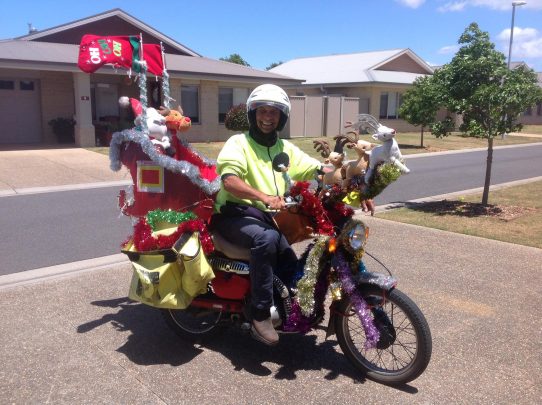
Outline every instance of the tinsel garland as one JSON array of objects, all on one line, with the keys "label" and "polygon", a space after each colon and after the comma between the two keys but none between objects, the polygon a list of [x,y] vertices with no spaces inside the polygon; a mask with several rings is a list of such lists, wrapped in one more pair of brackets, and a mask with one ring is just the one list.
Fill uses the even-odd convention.
[{"label": "tinsel garland", "polygon": [[283,325],[283,331],[290,332],[307,333],[315,324],[319,320],[323,318],[324,312],[324,303],[328,287],[328,282],[327,280],[330,266],[326,266],[320,273],[314,289],[314,295],[315,308],[313,313],[309,316],[303,315],[301,308],[297,300],[292,300],[292,309],[288,318]]},{"label": "tinsel garland", "polygon": [[204,222],[199,219],[188,220],[179,224],[176,231],[170,235],[161,235],[153,236],[151,227],[143,217],[134,226],[133,242],[137,251],[148,251],[166,249],[171,248],[183,233],[188,232],[198,232],[200,241],[205,254],[211,253],[214,249],[213,242]]},{"label": "tinsel garland", "polygon": [[185,138],[181,139],[180,140],[181,145],[189,151],[190,158],[189,162],[200,162],[207,166],[215,166],[216,164],[216,160],[210,159],[195,150],[192,146]]},{"label": "tinsel garland", "polygon": [[342,252],[338,249],[335,254],[334,261],[334,266],[336,270],[344,292],[350,297],[354,310],[358,316],[363,327],[366,337],[366,341],[364,345],[365,349],[367,350],[375,348],[380,338],[380,334],[374,323],[370,308],[357,291],[356,285],[353,280],[351,269]]},{"label": "tinsel garland", "polygon": [[201,176],[200,169],[195,165],[183,160],[177,160],[161,153],[156,150],[149,137],[142,132],[132,128],[114,133],[111,140],[109,153],[110,161],[110,168],[114,171],[118,171],[122,168],[122,163],[120,159],[120,150],[123,143],[128,142],[134,142],[139,144],[146,155],[154,162],[168,170],[186,176],[193,184],[197,186],[206,194],[210,196],[218,192],[220,188],[220,177],[218,176],[212,181],[207,180]]},{"label": "tinsel garland", "polygon": [[197,215],[190,211],[186,212],[182,212],[170,210],[164,210],[156,209],[158,210],[149,211],[146,216],[146,220],[153,232],[157,230],[157,224],[161,222],[162,223],[179,224],[186,221],[191,220],[198,219]]},{"label": "tinsel garland", "polygon": [[319,276],[322,269],[320,264],[322,256],[326,250],[327,243],[329,239],[329,236],[319,236],[309,253],[304,268],[304,274],[298,282],[296,286],[298,290],[297,298],[302,314],[309,317],[314,311],[315,301],[315,287]]},{"label": "tinsel garland", "polygon": [[140,101],[142,109],[141,116],[141,120],[140,125],[144,134],[148,136],[149,132],[147,124],[147,108],[148,104],[147,87],[147,76],[146,78],[147,70],[147,65],[146,61],[142,60],[136,60],[135,63],[139,64],[140,71],[138,75],[138,84],[140,95]]},{"label": "tinsel garland", "polygon": [[301,212],[313,218],[316,226],[315,233],[323,235],[333,235],[333,225],[328,218],[320,200],[316,195],[309,190],[309,182],[297,182],[290,188],[290,195],[296,199],[296,197],[301,197],[300,208]]},{"label": "tinsel garland", "polygon": [[162,92],[164,103],[164,107],[169,108],[170,108],[171,101],[173,100],[170,95],[170,90],[169,75],[166,69],[164,67],[162,77]]},{"label": "tinsel garland", "polygon": [[390,184],[395,181],[401,176],[401,172],[398,167],[391,163],[385,163],[377,166],[376,170],[374,175],[370,181],[368,186],[360,189],[361,191],[361,199],[372,199],[378,195]]}]

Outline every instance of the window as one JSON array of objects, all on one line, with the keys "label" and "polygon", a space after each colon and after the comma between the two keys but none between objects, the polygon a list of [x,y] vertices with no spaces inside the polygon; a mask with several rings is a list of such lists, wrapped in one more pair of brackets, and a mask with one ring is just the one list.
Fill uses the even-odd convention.
[{"label": "window", "polygon": [[249,93],[249,89],[245,88],[235,88],[219,87],[218,101],[219,105],[218,107],[219,113],[218,115],[219,123],[224,123],[226,114],[232,107],[237,105],[246,103],[247,98]]},{"label": "window", "polygon": [[200,123],[199,114],[199,86],[193,85],[182,85],[181,88],[181,101],[184,114],[190,118],[193,123]]},{"label": "window", "polygon": [[20,90],[27,91],[33,91],[34,89],[34,81],[29,81],[31,80],[25,81],[26,80],[21,80],[20,83]]},{"label": "window", "polygon": [[538,102],[540,103],[537,103],[537,115],[542,116],[542,102]]},{"label": "window", "polygon": [[0,89],[5,90],[14,90],[15,86],[14,83],[14,81],[10,80],[0,80]]},{"label": "window", "polygon": [[523,115],[526,116],[532,116],[532,107],[528,107],[524,113]]},{"label": "window", "polygon": [[397,92],[382,92],[380,99],[380,108],[379,119],[398,119],[398,110],[402,103],[402,94]]},{"label": "window", "polygon": [[233,105],[233,88],[219,88],[219,93],[218,97],[219,109],[218,119],[219,123],[224,123],[226,115]]}]

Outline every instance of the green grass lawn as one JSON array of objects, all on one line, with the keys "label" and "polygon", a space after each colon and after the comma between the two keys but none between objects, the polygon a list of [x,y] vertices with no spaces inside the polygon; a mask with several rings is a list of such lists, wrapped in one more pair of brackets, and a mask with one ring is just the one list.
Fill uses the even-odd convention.
[{"label": "green grass lawn", "polygon": [[395,221],[498,240],[523,245],[542,248],[542,185],[542,181],[530,183],[506,188],[490,192],[489,199],[489,206],[485,207],[481,206],[481,194],[468,195],[452,200],[446,200],[433,202],[409,204],[405,207],[375,214],[377,217]]}]

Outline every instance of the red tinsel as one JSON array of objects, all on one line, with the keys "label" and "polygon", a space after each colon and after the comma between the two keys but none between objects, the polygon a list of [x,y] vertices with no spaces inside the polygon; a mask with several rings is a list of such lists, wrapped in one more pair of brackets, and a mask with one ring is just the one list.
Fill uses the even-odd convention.
[{"label": "red tinsel", "polygon": [[290,194],[293,198],[300,196],[302,199],[300,205],[301,211],[314,218],[316,227],[315,232],[324,235],[334,235],[333,225],[328,218],[319,198],[310,191],[309,190],[309,182],[297,182],[290,188]]},{"label": "red tinsel", "polygon": [[171,248],[181,235],[186,232],[198,232],[200,241],[205,254],[211,253],[214,249],[211,237],[203,221],[199,219],[190,220],[180,223],[176,231],[170,235],[159,235],[155,237],[152,234],[152,230],[150,226],[146,221],[145,218],[141,218],[134,227],[133,242],[137,251],[150,251]]}]

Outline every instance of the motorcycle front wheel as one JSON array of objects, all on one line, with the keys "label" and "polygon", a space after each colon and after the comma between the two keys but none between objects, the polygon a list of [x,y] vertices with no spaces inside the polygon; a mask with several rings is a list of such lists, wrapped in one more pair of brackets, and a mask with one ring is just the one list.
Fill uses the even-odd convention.
[{"label": "motorcycle front wheel", "polygon": [[218,330],[218,325],[222,318],[223,312],[219,311],[190,307],[184,310],[166,309],[162,309],[161,311],[165,321],[170,328],[180,337],[186,340],[191,341],[202,340],[215,334]]},{"label": "motorcycle front wheel", "polygon": [[363,298],[370,306],[373,317],[373,321],[380,333],[380,339],[374,349],[365,349],[366,336],[363,328],[350,300],[346,298],[340,303],[335,321],[335,328],[339,344],[343,352],[352,364],[369,378],[380,383],[391,385],[405,384],[415,379],[423,373],[430,360],[432,349],[431,333],[425,317],[415,303],[403,293],[395,289],[387,292],[372,286],[365,286],[360,291]]}]

